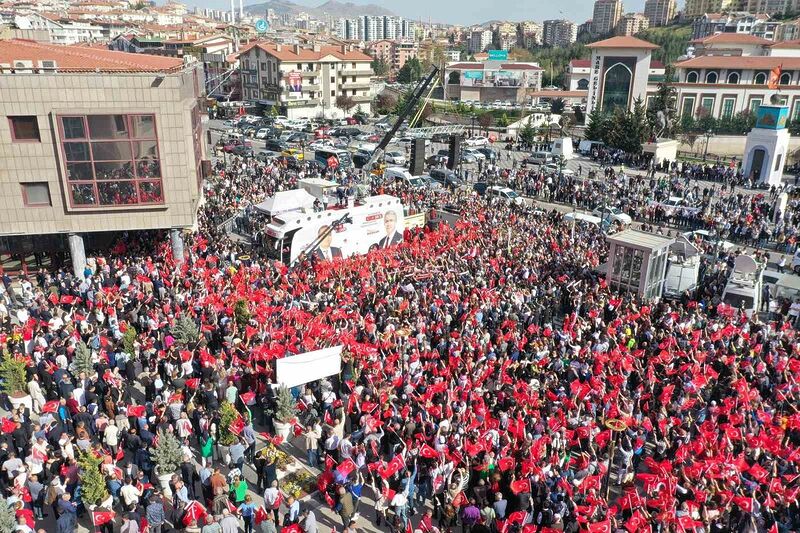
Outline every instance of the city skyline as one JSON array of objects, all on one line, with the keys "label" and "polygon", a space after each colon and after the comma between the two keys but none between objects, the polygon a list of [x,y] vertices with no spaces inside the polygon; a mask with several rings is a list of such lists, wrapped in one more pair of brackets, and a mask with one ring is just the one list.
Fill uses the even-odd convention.
[{"label": "city skyline", "polygon": [[[468,0],[466,10],[463,0],[447,0],[432,4],[426,0],[346,0],[354,4],[374,4],[390,10],[397,15],[410,19],[460,25],[477,25],[492,20],[507,20],[511,21],[534,20],[540,22],[549,19],[569,19],[579,24],[592,18],[594,0],[563,0],[559,3],[542,5],[537,2],[525,2],[521,0],[504,0],[488,3],[475,0]],[[229,9],[229,0],[185,0],[188,5],[219,9]],[[645,0],[623,0],[624,12],[643,12]],[[291,0],[296,4],[303,6],[314,7],[324,4],[325,0]],[[249,4],[260,4],[264,1],[254,0],[245,3],[245,8]],[[678,0],[678,9],[682,8],[685,0]]]}]

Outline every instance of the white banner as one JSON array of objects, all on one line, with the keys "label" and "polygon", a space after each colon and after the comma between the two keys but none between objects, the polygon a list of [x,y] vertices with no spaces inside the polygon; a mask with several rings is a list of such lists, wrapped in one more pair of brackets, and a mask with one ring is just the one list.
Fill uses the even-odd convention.
[{"label": "white banner", "polygon": [[286,386],[290,388],[317,380],[329,376],[338,374],[341,370],[341,353],[344,346],[337,346],[291,356],[285,357],[276,361],[277,384]]}]

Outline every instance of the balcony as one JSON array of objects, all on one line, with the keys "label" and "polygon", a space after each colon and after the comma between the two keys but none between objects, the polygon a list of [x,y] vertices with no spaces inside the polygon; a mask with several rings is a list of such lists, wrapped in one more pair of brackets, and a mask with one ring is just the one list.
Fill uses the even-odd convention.
[{"label": "balcony", "polygon": [[353,102],[358,103],[368,103],[372,102],[373,97],[368,95],[366,96],[350,96]]},{"label": "balcony", "polygon": [[372,76],[373,74],[372,69],[362,69],[358,68],[354,69],[351,67],[345,67],[347,68],[342,68],[337,71],[342,75],[348,75],[352,76],[353,75]]},{"label": "balcony", "polygon": [[358,81],[354,82],[350,81],[342,82],[338,85],[342,89],[370,89],[371,85],[368,81]]}]

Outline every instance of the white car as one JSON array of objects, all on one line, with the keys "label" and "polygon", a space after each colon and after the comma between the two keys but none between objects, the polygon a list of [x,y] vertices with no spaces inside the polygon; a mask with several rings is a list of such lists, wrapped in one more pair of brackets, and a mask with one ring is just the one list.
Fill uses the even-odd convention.
[{"label": "white car", "polygon": [[722,240],[716,235],[716,233],[705,230],[697,230],[693,231],[689,231],[682,234],[691,244],[699,241],[710,246],[715,249],[720,248],[723,252],[727,252],[736,246],[735,244],[728,241]]},{"label": "white car", "polygon": [[524,204],[524,199],[517,193],[513,190],[507,187],[497,186],[491,186],[486,189],[486,195],[490,197],[496,197],[518,205]]},{"label": "white car", "polygon": [[396,151],[391,151],[385,153],[384,159],[387,164],[396,165],[402,166],[406,164],[406,159],[404,154],[400,152]]},{"label": "white car", "polygon": [[311,150],[326,150],[334,148],[334,145],[330,142],[326,140],[319,140],[311,143],[308,147]]},{"label": "white car", "polygon": [[269,128],[261,128],[256,132],[255,137],[257,139],[266,139],[267,135],[269,134],[270,130]]},{"label": "white car", "polygon": [[469,138],[464,140],[463,144],[467,147],[478,147],[487,146],[490,144],[490,140],[487,137],[481,136]]},{"label": "white car", "polygon": [[564,176],[573,176],[575,175],[574,171],[563,167],[559,170],[559,165],[552,163],[543,166],[543,170],[546,172],[557,174],[559,173]]},{"label": "white car", "polygon": [[470,154],[476,158],[478,160],[484,161],[486,158],[485,154],[475,149],[471,148],[467,148],[461,151],[464,153],[469,154]]},{"label": "white car", "polygon": [[602,220],[606,220],[614,222],[618,222],[625,226],[630,225],[632,221],[631,217],[616,207],[604,206],[606,207],[599,207],[592,211],[592,215],[598,217]]}]

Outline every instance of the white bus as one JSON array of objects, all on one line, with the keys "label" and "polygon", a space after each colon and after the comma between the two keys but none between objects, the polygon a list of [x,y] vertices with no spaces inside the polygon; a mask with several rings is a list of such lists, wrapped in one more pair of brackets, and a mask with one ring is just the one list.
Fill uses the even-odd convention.
[{"label": "white bus", "polygon": [[333,230],[312,253],[320,260],[330,260],[366,253],[372,249],[387,247],[402,242],[405,227],[404,208],[399,198],[387,195],[378,195],[365,198],[363,202],[352,207],[340,209],[331,209],[314,213],[284,213],[273,217],[265,229],[265,243],[267,256],[285,263],[294,263],[300,256],[308,251],[320,235],[328,228],[348,213],[350,221]]}]

